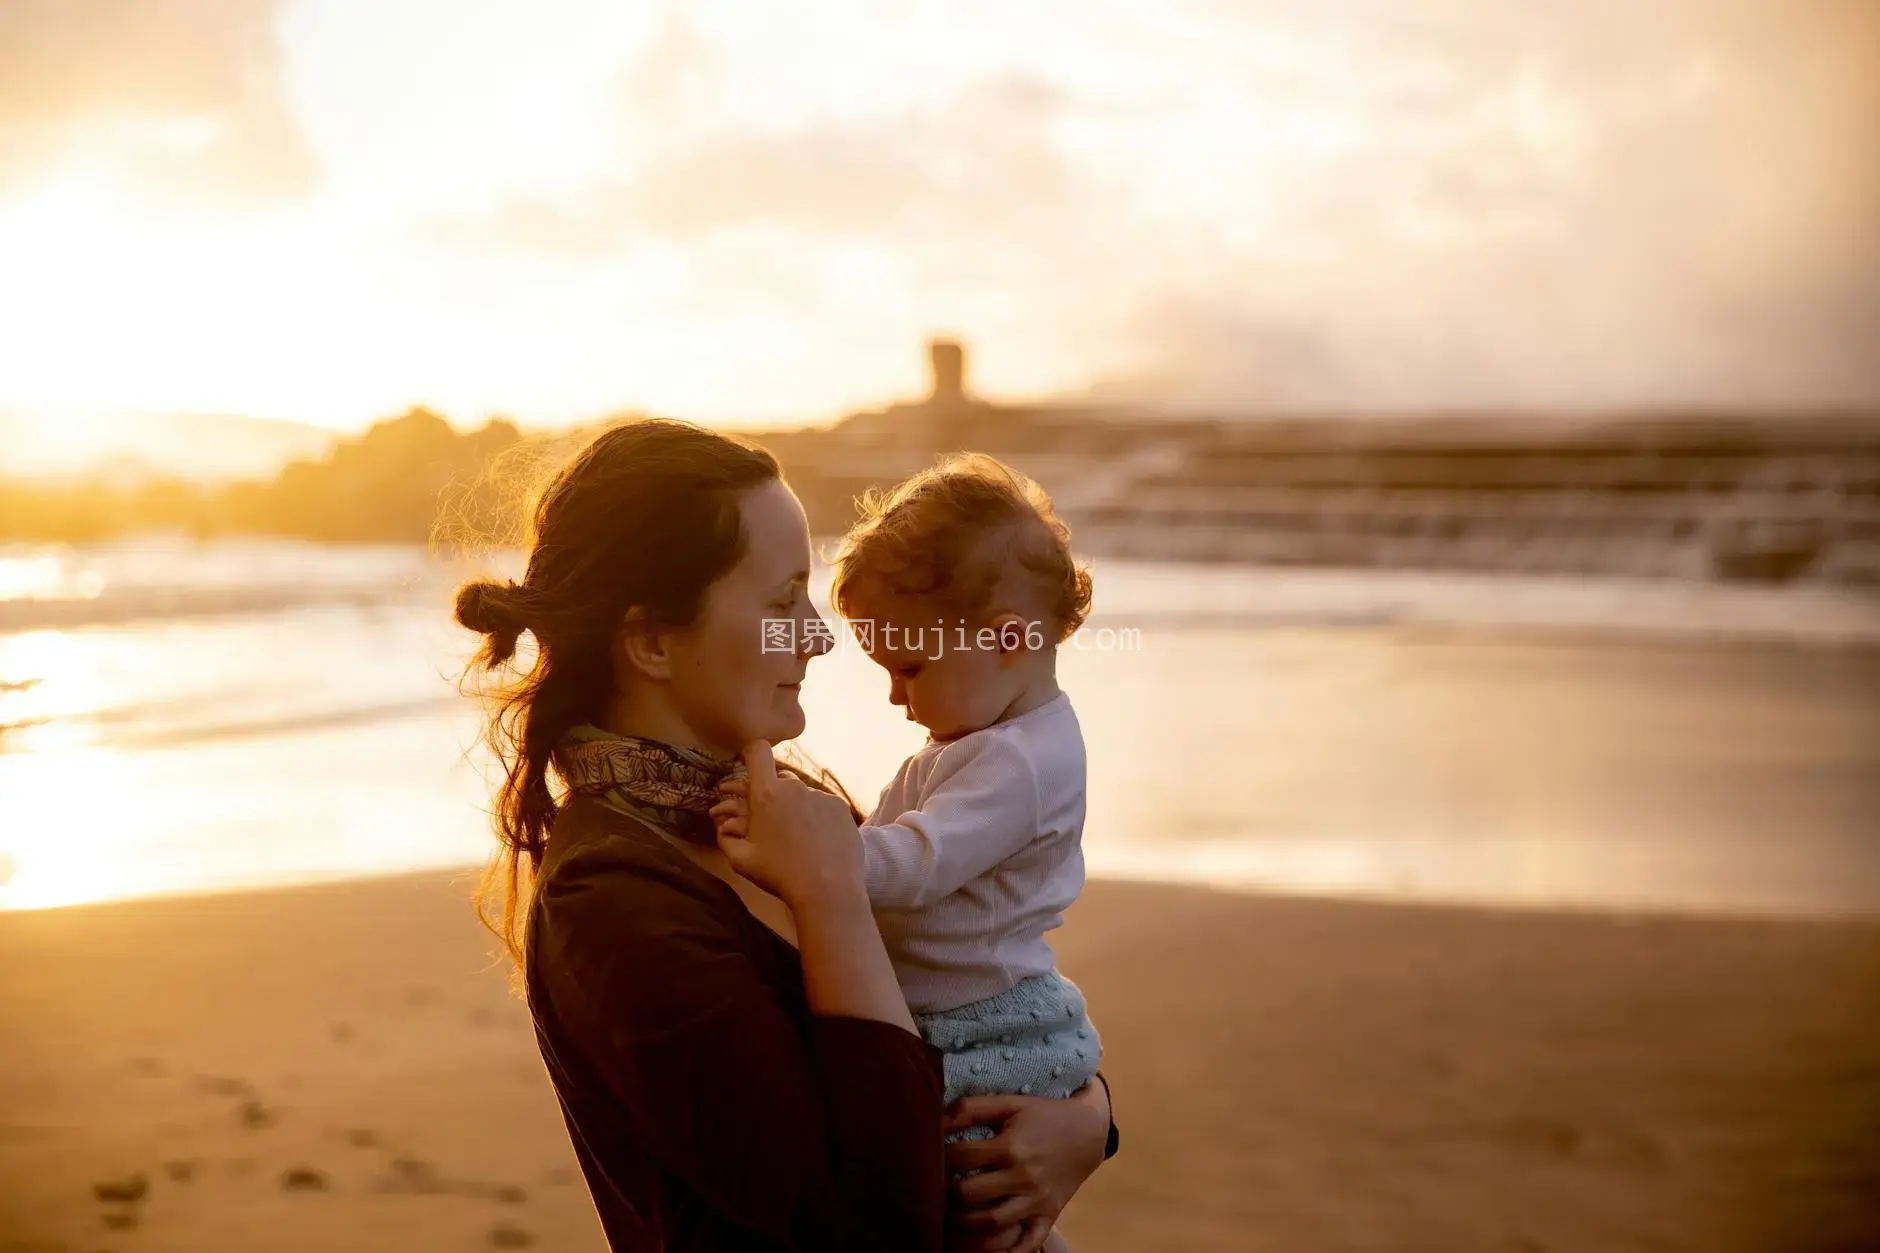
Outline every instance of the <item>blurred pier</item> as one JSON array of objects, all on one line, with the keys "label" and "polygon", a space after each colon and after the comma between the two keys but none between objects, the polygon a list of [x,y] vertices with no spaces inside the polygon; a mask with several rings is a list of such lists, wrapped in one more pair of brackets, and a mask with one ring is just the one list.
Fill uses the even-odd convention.
[{"label": "blurred pier", "polygon": [[964,350],[949,340],[930,345],[935,389],[925,400],[852,415],[828,429],[762,434],[782,459],[820,534],[840,531],[860,490],[896,480],[946,451],[972,449],[995,454],[1048,486],[1085,552],[1102,555],[1336,567],[1605,574],[1684,579],[1821,584],[1880,588],[1880,415],[1666,415],[1584,418],[1472,415],[1263,417],[1256,414],[1166,417],[1153,411],[1069,404],[1015,406],[976,401],[964,387]]}]

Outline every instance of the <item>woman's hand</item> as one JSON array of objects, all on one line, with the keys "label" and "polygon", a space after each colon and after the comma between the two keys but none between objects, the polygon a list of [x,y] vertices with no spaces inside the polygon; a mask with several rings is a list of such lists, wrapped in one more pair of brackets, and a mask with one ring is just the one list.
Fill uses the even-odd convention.
[{"label": "woman's hand", "polygon": [[795,912],[836,901],[866,900],[862,883],[860,843],[853,817],[844,799],[809,787],[792,776],[778,776],[769,744],[760,740],[746,746],[741,754],[749,778],[721,786],[728,797],[711,811],[718,828],[718,844],[735,871],[785,902]]},{"label": "woman's hand", "polygon": [[947,1144],[948,1173],[974,1172],[952,1183],[956,1208],[953,1215],[963,1253],[989,1253],[993,1250],[1032,1253],[1044,1247],[1056,1220],[1077,1190],[1102,1162],[1110,1123],[1108,1093],[1102,1082],[1093,1082],[1068,1100],[1002,1094],[961,1099],[950,1108],[942,1131],[950,1132],[981,1123],[999,1127],[994,1139],[960,1141]]}]

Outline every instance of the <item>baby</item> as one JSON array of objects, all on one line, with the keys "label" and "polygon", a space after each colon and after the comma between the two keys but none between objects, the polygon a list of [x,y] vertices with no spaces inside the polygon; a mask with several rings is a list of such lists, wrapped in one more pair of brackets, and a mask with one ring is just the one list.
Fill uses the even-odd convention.
[{"label": "baby", "polygon": [[[1101,1048],[1078,987],[1058,973],[1045,933],[1057,927],[1085,881],[1080,839],[1085,815],[1086,761],[1079,721],[1056,679],[1056,648],[1080,627],[1090,608],[1091,578],[1071,557],[1067,531],[1042,489],[988,456],[961,454],[916,475],[887,494],[869,493],[838,557],[832,597],[861,644],[890,677],[890,700],[931,733],[927,744],[902,764],[860,831],[866,886],[902,988],[924,1039],[943,1050],[947,1100],[993,1092],[1068,1098],[1093,1078]],[[955,1137],[989,1138],[991,1129],[971,1126]]]}]

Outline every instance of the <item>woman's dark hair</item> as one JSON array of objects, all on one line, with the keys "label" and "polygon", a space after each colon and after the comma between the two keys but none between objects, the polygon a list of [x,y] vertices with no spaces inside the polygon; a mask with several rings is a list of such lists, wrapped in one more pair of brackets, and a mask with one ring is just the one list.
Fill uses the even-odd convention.
[{"label": "woman's dark hair", "polygon": [[604,720],[615,685],[611,647],[629,610],[638,608],[651,626],[681,629],[695,622],[707,589],[741,560],[747,547],[739,505],[740,494],[781,477],[777,461],[764,449],[678,420],[638,419],[612,427],[593,439],[549,481],[530,511],[526,571],[521,582],[472,581],[458,589],[454,616],[461,625],[486,637],[470,669],[495,670],[513,664],[524,632],[534,638],[534,661],[494,694],[485,739],[505,770],[492,817],[501,846],[483,881],[477,911],[520,967],[524,959],[520,921],[525,890],[532,882],[560,804],[551,779],[552,754],[572,727]]}]

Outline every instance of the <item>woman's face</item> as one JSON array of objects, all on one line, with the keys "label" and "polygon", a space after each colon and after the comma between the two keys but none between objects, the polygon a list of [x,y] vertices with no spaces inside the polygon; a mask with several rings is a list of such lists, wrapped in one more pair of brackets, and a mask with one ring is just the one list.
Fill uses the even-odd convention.
[{"label": "woman's face", "polygon": [[729,755],[756,738],[775,744],[799,736],[805,726],[799,691],[809,659],[827,650],[827,627],[809,601],[811,542],[804,510],[792,491],[780,480],[746,491],[739,504],[748,549],[740,562],[707,590],[698,620],[688,630],[669,636],[670,695],[679,718],[706,744]]}]

